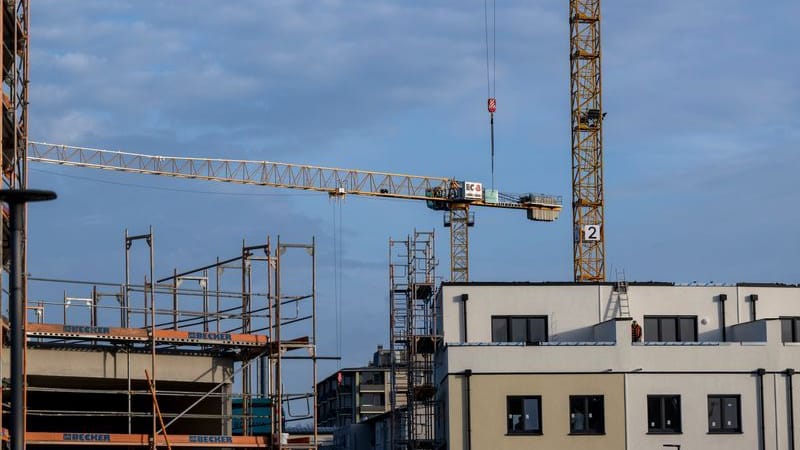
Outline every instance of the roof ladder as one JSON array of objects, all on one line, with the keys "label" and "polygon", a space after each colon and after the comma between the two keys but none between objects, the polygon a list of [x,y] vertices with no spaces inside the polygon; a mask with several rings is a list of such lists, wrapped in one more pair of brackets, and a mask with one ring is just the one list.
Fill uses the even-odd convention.
[{"label": "roof ladder", "polygon": [[616,293],[618,318],[630,318],[629,300],[628,291],[628,284],[625,278],[625,274],[624,270],[618,270],[616,273],[617,280],[614,286],[614,292]]}]

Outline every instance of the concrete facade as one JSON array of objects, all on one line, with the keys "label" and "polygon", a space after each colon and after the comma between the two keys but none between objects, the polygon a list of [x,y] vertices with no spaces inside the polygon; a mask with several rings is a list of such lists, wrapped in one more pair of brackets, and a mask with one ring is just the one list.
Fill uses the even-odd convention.
[{"label": "concrete facade", "polygon": [[[792,371],[800,368],[800,343],[782,341],[782,318],[800,317],[800,287],[746,284],[731,286],[678,286],[667,283],[629,283],[627,304],[619,299],[613,284],[531,283],[444,283],[439,292],[442,314],[438,323],[445,345],[438,355],[437,372],[442,419],[437,425],[439,440],[449,449],[515,448],[604,449],[679,448],[728,449],[794,449],[800,416],[797,382]],[[655,316],[684,316],[697,327],[695,336],[689,342],[655,341],[632,342],[631,321],[652,323]],[[545,342],[493,342],[492,317],[546,317],[547,335]],[[570,396],[603,396],[604,432],[592,435],[570,434]],[[519,434],[509,431],[509,396],[540,396],[541,433]],[[679,398],[679,431],[660,431],[649,424],[648,397],[662,395]],[[722,434],[712,429],[708,403],[718,395],[736,398],[739,427]],[[620,311],[630,311],[630,316],[620,317]]]},{"label": "concrete facade", "polygon": [[[142,352],[128,354],[111,348],[91,347],[79,349],[64,347],[60,348],[28,348],[27,355],[28,422],[27,427],[28,432],[75,433],[149,433],[152,423],[148,416],[152,409],[152,398],[146,382],[145,369],[152,375],[151,354]],[[192,403],[220,383],[224,383],[217,393],[202,400],[185,416],[174,423],[169,429],[175,434],[225,435],[230,433],[230,381],[233,371],[234,359],[200,354],[163,354],[156,355],[156,370],[159,408],[167,419],[180,413]],[[9,365],[4,359],[3,372],[6,377]],[[124,416],[130,410],[130,421]],[[3,357],[7,359],[8,351],[3,351]]]},{"label": "concrete facade", "polygon": [[[472,373],[469,383],[470,393],[468,400],[466,394],[466,380],[463,375],[448,382],[448,405],[449,449],[469,448],[465,441],[471,433],[472,449],[486,448],[521,449],[538,448],[569,449],[608,448],[620,449],[624,447],[624,382],[622,374],[611,374],[600,376],[576,374],[564,375],[532,374]],[[570,394],[605,395],[605,434],[597,436],[570,436],[569,398]],[[522,396],[531,394],[542,395],[542,433],[535,435],[511,435],[507,433],[506,412],[506,397],[511,396]],[[471,430],[466,426],[471,415]],[[467,400],[471,403],[470,408],[466,406]]]},{"label": "concrete facade", "polygon": [[[129,367],[132,379],[144,379],[144,370],[151,371],[151,355],[146,353],[131,353],[129,366],[127,354],[109,349],[94,349],[90,351],[63,349],[39,349],[33,348],[28,350],[27,372],[29,376],[43,375],[47,376],[116,379],[127,379]],[[156,372],[159,380],[185,382],[210,383],[220,383],[233,372],[233,359],[208,356],[159,354],[156,358]],[[8,364],[3,364],[4,370],[8,369]]]}]

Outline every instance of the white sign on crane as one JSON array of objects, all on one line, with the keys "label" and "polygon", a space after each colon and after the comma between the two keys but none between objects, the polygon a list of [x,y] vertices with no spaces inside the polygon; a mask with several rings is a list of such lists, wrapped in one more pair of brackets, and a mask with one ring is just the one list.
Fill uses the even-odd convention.
[{"label": "white sign on crane", "polygon": [[583,226],[583,241],[601,241],[601,225],[597,224],[592,224]]},{"label": "white sign on crane", "polygon": [[464,199],[473,200],[483,200],[483,194],[482,183],[480,183],[465,181],[463,184],[463,195]]}]

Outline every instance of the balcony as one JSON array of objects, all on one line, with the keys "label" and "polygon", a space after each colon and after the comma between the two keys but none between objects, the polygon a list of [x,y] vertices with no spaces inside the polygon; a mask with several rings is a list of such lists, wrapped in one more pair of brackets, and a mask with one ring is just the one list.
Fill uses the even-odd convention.
[{"label": "balcony", "polygon": [[369,414],[382,413],[386,410],[386,406],[384,405],[361,405],[359,408],[359,412],[362,414]]},{"label": "balcony", "polygon": [[383,393],[386,389],[386,385],[382,383],[361,383],[359,387],[359,392],[372,392]]}]

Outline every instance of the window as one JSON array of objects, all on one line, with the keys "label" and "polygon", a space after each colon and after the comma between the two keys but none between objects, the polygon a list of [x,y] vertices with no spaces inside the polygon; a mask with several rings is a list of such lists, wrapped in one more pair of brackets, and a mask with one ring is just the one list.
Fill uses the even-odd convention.
[{"label": "window", "polygon": [[782,339],[783,342],[800,342],[800,317],[781,317],[781,321]]},{"label": "window", "polygon": [[380,393],[362,393],[360,396],[360,406],[384,406],[384,394]]},{"label": "window", "polygon": [[384,384],[384,372],[379,372],[363,372],[361,375],[361,383],[371,385],[380,385]]},{"label": "window", "polygon": [[680,395],[649,395],[647,398],[648,422],[648,433],[681,433],[681,420],[680,399]]},{"label": "window", "polygon": [[338,406],[339,410],[343,410],[350,411],[353,407],[353,399],[352,394],[340,394],[338,398]]},{"label": "window", "polygon": [[570,434],[604,434],[604,396],[570,396]]},{"label": "window", "polygon": [[546,342],[548,339],[547,326],[547,316],[492,316],[492,342],[520,342],[531,343]]},{"label": "window", "polygon": [[740,395],[708,395],[708,425],[709,433],[737,433],[741,432],[740,417],[741,419],[740,400]]},{"label": "window", "polygon": [[644,316],[644,333],[645,341],[656,342],[697,342],[697,316]]},{"label": "window", "polygon": [[337,420],[338,424],[339,427],[343,427],[353,423],[353,416],[351,415],[340,415]]},{"label": "window", "polygon": [[541,421],[541,396],[509,396],[507,399],[507,434],[541,434],[542,430]]}]

